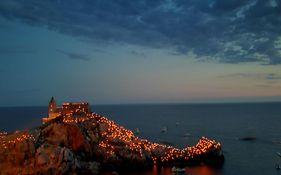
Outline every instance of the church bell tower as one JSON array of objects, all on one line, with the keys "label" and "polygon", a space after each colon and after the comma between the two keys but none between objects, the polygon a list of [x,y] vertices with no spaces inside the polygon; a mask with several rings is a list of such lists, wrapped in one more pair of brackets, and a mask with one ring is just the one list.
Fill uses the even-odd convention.
[{"label": "church bell tower", "polygon": [[49,103],[48,109],[48,113],[50,117],[50,114],[56,113],[56,103],[54,97],[52,97]]}]

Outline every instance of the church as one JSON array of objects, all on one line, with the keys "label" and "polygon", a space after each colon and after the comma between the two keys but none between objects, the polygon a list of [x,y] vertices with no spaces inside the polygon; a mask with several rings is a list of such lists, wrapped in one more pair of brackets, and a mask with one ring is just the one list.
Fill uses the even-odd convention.
[{"label": "church", "polygon": [[43,121],[43,123],[45,123],[60,116],[68,116],[76,114],[86,114],[91,112],[90,110],[90,106],[88,102],[75,102],[77,103],[70,102],[66,102],[61,105],[62,106],[57,106],[54,97],[52,97],[49,103],[48,108],[48,116],[42,119]]}]

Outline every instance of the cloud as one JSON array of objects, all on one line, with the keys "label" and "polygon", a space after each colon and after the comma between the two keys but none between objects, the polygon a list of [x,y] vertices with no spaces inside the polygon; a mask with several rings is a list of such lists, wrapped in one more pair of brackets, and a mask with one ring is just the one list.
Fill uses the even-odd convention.
[{"label": "cloud", "polygon": [[56,51],[64,55],[68,58],[73,60],[77,60],[90,61],[91,58],[87,55],[86,54],[82,54],[70,52],[65,51],[58,49]]},{"label": "cloud", "polygon": [[0,54],[4,55],[11,54],[31,54],[36,53],[34,52],[36,51],[27,49],[20,47],[1,47],[0,45]]},{"label": "cloud", "polygon": [[240,78],[242,77],[243,78],[264,78],[267,74],[250,73],[249,73],[233,73],[235,74],[230,74],[218,76],[220,78],[238,78],[236,77]]},{"label": "cloud", "polygon": [[273,85],[263,84],[260,84],[256,85],[256,87],[261,88],[271,88],[272,86]]},{"label": "cloud", "polygon": [[[164,48],[174,49],[176,53],[184,55],[191,52],[196,55],[198,59],[204,58],[205,59],[228,63],[259,62],[262,64],[281,64],[281,57],[280,48],[276,47],[276,43],[279,39],[281,31],[280,25],[281,19],[281,2],[274,0],[267,1],[261,0],[243,0],[239,1],[233,0],[208,0],[204,1],[192,0],[187,1],[181,0],[148,0],[136,1],[126,0],[122,1],[110,0],[105,1],[93,0],[56,0],[58,1],[48,0],[43,1],[33,0],[26,1],[20,0],[0,1],[0,15],[10,20],[20,20],[28,24],[46,26],[51,30],[96,41],[116,42],[132,44],[156,48]],[[72,58],[79,58],[75,56]]]},{"label": "cloud", "polygon": [[251,78],[258,79],[273,80],[277,80],[281,79],[281,75],[280,75],[273,73],[233,73],[235,74],[230,74],[219,76],[217,77],[222,78]]},{"label": "cloud", "polygon": [[272,74],[267,74],[265,78],[269,80],[281,80],[281,76],[279,76],[275,74],[271,73]]},{"label": "cloud", "polygon": [[138,57],[144,57],[142,58],[146,57],[146,56],[144,52],[140,52],[133,50],[129,52],[129,53]]},{"label": "cloud", "polygon": [[276,83],[271,83],[273,84],[257,84],[256,87],[261,88],[272,88],[277,89],[281,88],[281,86],[280,85]]}]

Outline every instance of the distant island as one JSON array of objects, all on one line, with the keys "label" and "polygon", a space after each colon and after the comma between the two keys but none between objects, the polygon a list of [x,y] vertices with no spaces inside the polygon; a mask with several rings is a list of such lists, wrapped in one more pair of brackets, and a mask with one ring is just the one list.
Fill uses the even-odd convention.
[{"label": "distant island", "polygon": [[212,166],[219,166],[223,164],[224,158],[220,143],[204,137],[200,138],[196,145],[182,149],[175,148],[164,144],[153,143],[135,136],[133,132],[119,125],[105,117],[91,111],[89,103],[85,102],[77,103],[64,103],[58,108],[53,96],[49,103],[48,116],[42,119],[43,124],[39,127],[24,131],[17,131],[13,133],[8,133],[4,132],[0,133],[0,164],[1,174],[73,174],[77,173],[94,174],[98,174],[104,170],[118,171],[125,170],[149,169],[154,166],[158,167],[167,166],[188,166],[205,164]]}]

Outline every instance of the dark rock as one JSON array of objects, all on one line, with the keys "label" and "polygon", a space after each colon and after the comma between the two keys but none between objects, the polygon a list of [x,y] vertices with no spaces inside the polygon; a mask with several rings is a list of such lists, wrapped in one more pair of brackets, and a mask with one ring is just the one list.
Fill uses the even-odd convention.
[{"label": "dark rock", "polygon": [[214,166],[222,164],[224,160],[220,144],[206,138],[201,138],[197,145],[180,150],[176,148],[162,144],[153,143],[135,136],[132,131],[128,130],[108,119],[99,115],[95,114],[80,117],[76,114],[75,118],[62,116],[33,130],[17,132],[0,137],[0,168],[2,174],[99,174],[101,167],[115,171],[143,169],[151,168],[155,163],[157,166],[188,165],[197,165],[202,163]]}]

